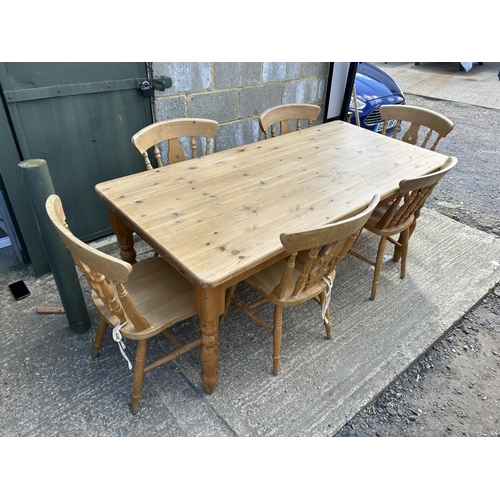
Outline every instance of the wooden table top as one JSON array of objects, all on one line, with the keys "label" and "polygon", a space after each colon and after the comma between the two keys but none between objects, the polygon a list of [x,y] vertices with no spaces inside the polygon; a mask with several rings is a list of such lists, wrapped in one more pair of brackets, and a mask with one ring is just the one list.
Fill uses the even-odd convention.
[{"label": "wooden table top", "polygon": [[279,237],[281,233],[319,226],[357,212],[369,202],[374,194],[379,193],[382,199],[395,192],[401,179],[425,174],[436,169],[446,161],[447,156],[395,140],[340,121],[334,121],[307,129],[164,167],[100,183],[95,190],[108,206],[123,219],[130,228],[154,246],[156,250],[199,287],[210,288],[228,282],[283,252]]}]

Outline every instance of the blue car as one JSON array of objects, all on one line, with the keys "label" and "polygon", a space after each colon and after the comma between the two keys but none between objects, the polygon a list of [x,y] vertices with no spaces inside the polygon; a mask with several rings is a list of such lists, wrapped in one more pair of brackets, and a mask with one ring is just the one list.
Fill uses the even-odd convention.
[{"label": "blue car", "polygon": [[[357,104],[361,127],[377,132],[381,132],[383,127],[383,120],[381,119],[379,110],[380,106],[387,104],[405,104],[405,99],[403,93],[400,88],[394,80],[382,70],[370,63],[366,62],[358,63],[355,81],[357,100]],[[352,97],[349,108],[349,113],[351,113],[351,123],[356,124],[354,105]],[[396,124],[396,120],[391,120],[388,125],[387,134],[391,136]]]}]

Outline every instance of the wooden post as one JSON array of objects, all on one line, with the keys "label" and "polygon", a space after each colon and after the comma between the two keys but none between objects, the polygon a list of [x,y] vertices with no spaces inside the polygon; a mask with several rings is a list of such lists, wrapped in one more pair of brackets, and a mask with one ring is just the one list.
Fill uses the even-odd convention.
[{"label": "wooden post", "polygon": [[90,320],[76,271],[74,262],[69,252],[64,246],[56,230],[48,216],[45,207],[45,203],[48,196],[55,193],[46,161],[41,159],[33,159],[18,163],[27,189],[36,220],[38,225],[62,303],[71,331],[75,333],[84,333],[90,329]]}]

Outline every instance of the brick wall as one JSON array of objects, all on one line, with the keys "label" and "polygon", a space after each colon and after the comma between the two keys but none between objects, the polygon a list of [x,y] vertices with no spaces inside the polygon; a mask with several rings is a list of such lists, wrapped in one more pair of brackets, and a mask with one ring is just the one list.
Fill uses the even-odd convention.
[{"label": "brick wall", "polygon": [[[329,63],[321,62],[266,62],[164,63],[153,63],[154,78],[167,77],[172,78],[172,87],[162,92],[155,91],[155,109],[156,121],[185,117],[208,118],[218,121],[220,125],[216,140],[215,149],[219,151],[260,140],[257,117],[262,111],[274,105],[293,102],[318,104],[323,108],[325,97],[325,89]],[[322,122],[322,111],[316,122]]]}]

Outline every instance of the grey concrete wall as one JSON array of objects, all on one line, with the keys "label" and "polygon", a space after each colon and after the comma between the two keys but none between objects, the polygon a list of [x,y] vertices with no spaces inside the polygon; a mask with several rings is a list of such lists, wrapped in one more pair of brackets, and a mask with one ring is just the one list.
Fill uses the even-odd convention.
[{"label": "grey concrete wall", "polygon": [[175,63],[159,62],[153,64],[153,73],[155,78],[166,77],[172,78],[172,87],[162,92],[155,91],[155,109],[156,121],[185,117],[208,118],[218,121],[221,125],[216,139],[215,150],[219,151],[254,142],[260,139],[257,116],[266,109],[274,105],[297,102],[318,104],[323,108],[316,122],[322,122],[326,82],[328,71],[328,62],[255,62]]}]

